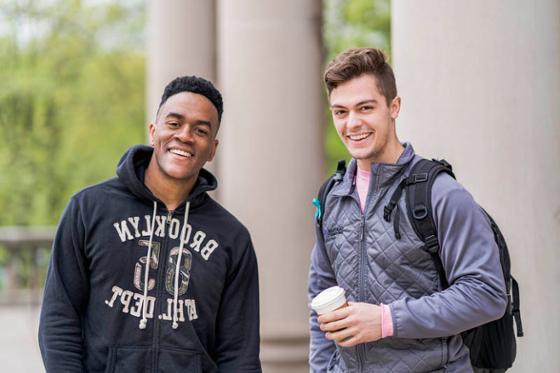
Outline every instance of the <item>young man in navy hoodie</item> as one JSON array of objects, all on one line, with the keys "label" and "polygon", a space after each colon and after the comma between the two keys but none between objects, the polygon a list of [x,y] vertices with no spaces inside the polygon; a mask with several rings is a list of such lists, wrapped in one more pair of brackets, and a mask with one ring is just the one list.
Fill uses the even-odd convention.
[{"label": "young man in navy hoodie", "polygon": [[222,96],[211,83],[201,78],[189,76],[175,79],[165,88],[155,122],[149,124],[151,146],[134,146],[126,152],[118,164],[117,177],[82,190],[72,197],[59,223],[46,282],[39,331],[39,341],[46,372],[260,372],[259,349],[259,308],[257,262],[249,233],[241,223],[206,193],[218,187],[215,177],[201,167],[214,157],[218,144],[217,135],[223,110]]}]

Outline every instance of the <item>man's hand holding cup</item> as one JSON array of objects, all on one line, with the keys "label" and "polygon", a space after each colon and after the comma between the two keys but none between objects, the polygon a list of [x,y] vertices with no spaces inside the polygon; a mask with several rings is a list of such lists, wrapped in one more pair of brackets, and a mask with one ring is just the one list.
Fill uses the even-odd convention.
[{"label": "man's hand holding cup", "polygon": [[365,303],[347,302],[342,288],[337,286],[326,289],[314,298],[311,304],[312,308],[317,312],[321,330],[326,332],[326,338],[335,341],[340,347],[351,347],[363,343],[375,341],[381,339],[381,307],[377,305]]}]

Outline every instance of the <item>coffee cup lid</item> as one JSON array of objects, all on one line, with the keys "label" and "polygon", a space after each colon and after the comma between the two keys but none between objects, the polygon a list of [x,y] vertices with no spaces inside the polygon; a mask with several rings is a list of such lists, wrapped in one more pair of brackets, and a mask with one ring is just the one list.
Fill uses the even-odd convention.
[{"label": "coffee cup lid", "polygon": [[334,286],[324,290],[313,299],[311,303],[311,307],[320,315],[329,312],[333,311],[340,307],[346,303],[345,290],[338,286]]}]

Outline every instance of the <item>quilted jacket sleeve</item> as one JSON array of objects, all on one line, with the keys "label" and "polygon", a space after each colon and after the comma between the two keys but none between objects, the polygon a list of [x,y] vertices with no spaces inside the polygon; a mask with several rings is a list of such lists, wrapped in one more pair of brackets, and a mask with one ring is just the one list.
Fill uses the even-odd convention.
[{"label": "quilted jacket sleeve", "polygon": [[428,338],[450,336],[499,318],[504,314],[507,301],[499,254],[490,226],[483,211],[464,188],[448,175],[439,175],[435,182],[432,191],[433,210],[440,246],[440,257],[450,286],[443,291],[416,299],[407,297],[394,302],[390,305],[395,337],[408,338]]},{"label": "quilted jacket sleeve", "polygon": [[[308,292],[309,302],[324,289],[336,285],[335,277],[331,266],[327,256],[322,233],[318,227],[316,227],[316,239],[311,256],[311,262],[308,287]],[[325,338],[325,333],[319,329],[319,325],[316,313],[310,309],[310,351],[309,356],[310,372],[326,372],[329,361],[336,348],[334,342],[330,341]]]}]

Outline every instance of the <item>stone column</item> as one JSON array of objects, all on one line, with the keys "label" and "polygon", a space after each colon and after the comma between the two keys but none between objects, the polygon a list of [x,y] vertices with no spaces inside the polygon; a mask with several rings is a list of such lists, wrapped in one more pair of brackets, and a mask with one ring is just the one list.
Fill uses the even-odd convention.
[{"label": "stone column", "polygon": [[258,0],[218,1],[219,37],[219,78],[226,98],[220,148],[221,199],[225,206],[237,215],[251,231],[260,265],[262,352],[263,369],[267,372],[307,372],[308,343],[307,278],[310,253],[314,237],[312,200],[323,178],[323,157],[322,146],[323,132],[321,72],[322,51],[320,29],[321,2],[316,0],[289,0],[278,2],[265,2]]},{"label": "stone column", "polygon": [[[173,79],[178,76],[189,75],[196,75],[210,80],[216,85],[216,33],[215,0],[147,0],[147,59],[146,104],[147,122],[155,121],[155,115],[165,86]],[[204,166],[214,172],[216,160]]]},{"label": "stone column", "polygon": [[545,0],[536,2],[499,0],[491,1],[475,0],[466,2],[428,1],[419,2],[395,0],[392,8],[393,42],[393,56],[398,87],[403,100],[401,116],[397,122],[401,140],[411,140],[418,152],[427,157],[444,157],[453,164],[457,178],[494,217],[503,231],[510,247],[513,273],[520,283],[522,314],[526,336],[518,340],[518,354],[512,372],[543,371],[560,371],[560,319],[557,315],[560,304],[557,287],[560,277],[560,173],[560,3],[556,0]]}]

